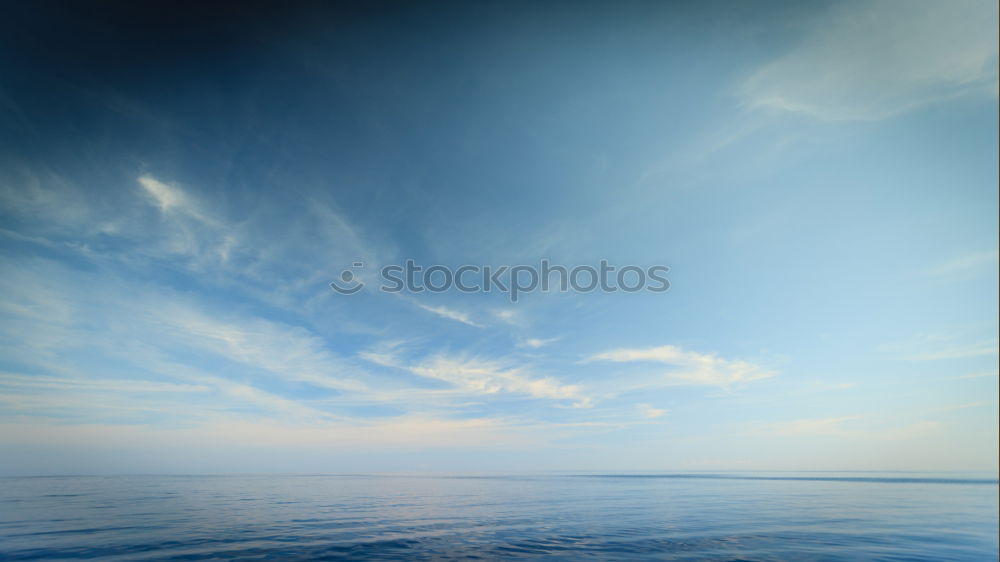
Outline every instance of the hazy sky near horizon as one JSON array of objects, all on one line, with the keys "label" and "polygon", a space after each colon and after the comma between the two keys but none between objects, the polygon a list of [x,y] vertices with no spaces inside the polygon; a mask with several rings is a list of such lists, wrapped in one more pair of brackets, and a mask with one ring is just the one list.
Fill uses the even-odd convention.
[{"label": "hazy sky near horizon", "polygon": [[[237,3],[227,7],[168,2],[27,2],[5,6],[0,38],[0,473],[449,471],[743,469],[995,470],[997,465],[998,249],[997,3],[978,1],[676,2]],[[360,259],[366,281],[380,266],[412,259],[425,266],[537,264],[543,257],[562,265],[668,265],[668,293],[530,293],[514,304],[502,293],[383,294],[372,282],[355,295],[337,295],[327,284]]]}]

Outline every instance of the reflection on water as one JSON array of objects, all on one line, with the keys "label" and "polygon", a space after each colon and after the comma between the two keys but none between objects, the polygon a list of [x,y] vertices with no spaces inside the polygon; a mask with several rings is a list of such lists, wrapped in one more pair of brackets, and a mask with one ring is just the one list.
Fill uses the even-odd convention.
[{"label": "reflection on water", "polygon": [[112,560],[233,558],[240,559],[415,559],[544,557],[549,559],[884,560],[997,560],[998,489],[995,475],[934,475],[910,473],[725,473],[711,474],[488,476],[484,477],[424,476],[292,475],[54,477],[0,478],[0,560],[69,558]]}]

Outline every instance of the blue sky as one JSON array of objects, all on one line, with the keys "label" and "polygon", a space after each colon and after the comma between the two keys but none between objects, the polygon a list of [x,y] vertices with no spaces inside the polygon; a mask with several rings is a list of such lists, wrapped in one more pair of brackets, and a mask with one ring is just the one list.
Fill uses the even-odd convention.
[{"label": "blue sky", "polygon": [[[733,469],[995,470],[997,465],[997,120],[997,3],[959,2],[526,3],[251,5],[238,12],[165,3],[96,8],[48,2],[10,7],[0,50],[0,286],[0,472],[11,474],[114,472],[646,470]],[[536,263],[544,257],[562,265],[669,265],[668,293],[530,293],[513,305],[503,293],[384,294],[372,282],[354,296],[338,295],[327,284],[358,259],[367,279],[386,263],[507,265]]]}]

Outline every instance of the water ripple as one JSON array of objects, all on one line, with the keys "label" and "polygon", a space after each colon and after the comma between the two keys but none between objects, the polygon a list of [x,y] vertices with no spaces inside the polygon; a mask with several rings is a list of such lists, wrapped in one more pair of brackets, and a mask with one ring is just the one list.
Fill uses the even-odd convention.
[{"label": "water ripple", "polygon": [[584,560],[997,560],[997,479],[966,475],[795,473],[678,473],[670,474],[601,474],[464,477],[420,476],[295,475],[0,478],[0,560],[70,559],[109,560],[488,560],[509,559]]}]

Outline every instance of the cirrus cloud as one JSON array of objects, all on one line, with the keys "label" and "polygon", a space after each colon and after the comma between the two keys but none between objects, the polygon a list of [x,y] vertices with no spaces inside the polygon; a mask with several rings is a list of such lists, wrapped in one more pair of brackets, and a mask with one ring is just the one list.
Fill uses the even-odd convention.
[{"label": "cirrus cloud", "polygon": [[997,95],[997,3],[974,0],[942,2],[921,0],[906,2],[848,2],[836,4],[832,10],[807,25],[807,39],[797,48],[757,69],[741,85],[739,94],[749,108],[801,114],[828,121],[880,120],[904,113],[925,105],[973,93]]},{"label": "cirrus cloud", "polygon": [[702,385],[728,387],[733,384],[754,381],[771,377],[775,375],[774,371],[744,360],[728,360],[714,354],[688,351],[672,344],[658,347],[633,349],[617,349],[591,356],[587,361],[606,361],[619,363],[638,362],[650,362],[670,365],[672,369],[664,373],[664,378],[673,385]]}]

